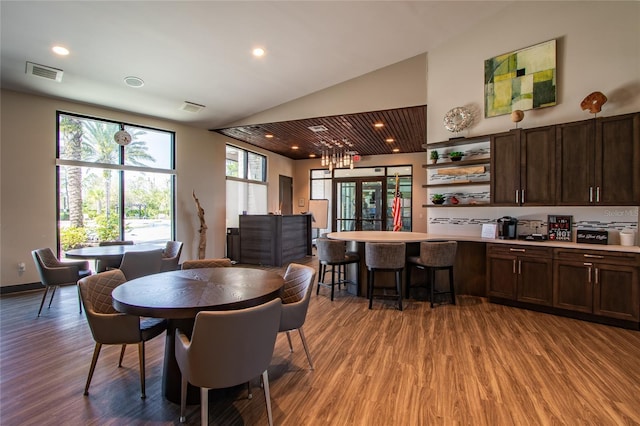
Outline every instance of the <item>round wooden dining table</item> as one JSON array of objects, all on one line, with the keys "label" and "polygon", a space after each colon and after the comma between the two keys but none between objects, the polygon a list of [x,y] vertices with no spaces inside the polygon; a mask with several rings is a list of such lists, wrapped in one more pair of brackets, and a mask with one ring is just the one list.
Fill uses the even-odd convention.
[{"label": "round wooden dining table", "polygon": [[[106,261],[105,263],[119,263],[126,252],[135,252],[156,250],[160,248],[164,248],[166,244],[131,244],[129,245],[117,245],[101,246],[85,247],[76,249],[72,249],[65,252],[65,257],[75,259],[93,259]],[[95,272],[103,272],[102,270],[98,270]]]},{"label": "round wooden dining table", "polygon": [[[146,276],[126,282],[115,288],[112,293],[114,309],[132,315],[169,319],[166,337],[163,373],[163,393],[169,401],[180,403],[181,374],[175,356],[175,330],[179,329],[190,336],[197,312],[209,310],[234,310],[256,306],[277,298],[284,283],[283,277],[274,272],[259,269],[235,267],[220,267],[171,271]],[[199,402],[199,389],[189,385],[187,400],[191,404]]]}]

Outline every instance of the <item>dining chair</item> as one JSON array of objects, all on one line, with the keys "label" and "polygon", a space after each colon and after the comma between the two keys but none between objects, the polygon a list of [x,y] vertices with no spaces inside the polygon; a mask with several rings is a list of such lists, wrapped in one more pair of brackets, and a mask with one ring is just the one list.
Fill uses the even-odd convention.
[{"label": "dining chair", "polygon": [[201,412],[201,425],[208,425],[208,389],[227,388],[248,382],[261,374],[269,423],[273,425],[268,376],[268,367],[271,361],[281,315],[282,301],[278,298],[264,304],[244,309],[225,311],[202,311],[197,314],[190,340],[182,330],[177,329],[175,336],[175,355],[181,374],[181,397],[180,422],[186,422],[186,399],[188,382],[200,388]]},{"label": "dining chair", "polygon": [[[121,259],[108,259],[104,258],[102,259],[98,258],[96,261],[96,272],[102,272],[108,269],[116,268],[120,267]],[[101,241],[97,244],[100,246],[105,246],[128,245],[132,245],[135,243],[130,240],[115,240],[113,241]]]},{"label": "dining chair", "polygon": [[293,348],[290,331],[297,329],[301,339],[311,370],[315,369],[314,368],[305,336],[303,330],[303,326],[305,322],[316,273],[315,268],[299,264],[291,263],[287,268],[284,275],[284,285],[281,291],[282,311],[279,328],[279,332],[285,332],[291,352],[293,352]]},{"label": "dining chair", "polygon": [[[48,292],[52,290],[48,307],[50,308],[55,292],[59,285],[68,284],[77,284],[78,280],[92,274],[88,261],[84,260],[63,262],[58,259],[50,248],[41,248],[32,251],[32,255],[42,283],[45,288],[38,312],[37,316],[39,317]],[[82,306],[80,296],[78,293],[79,312],[82,313]]]},{"label": "dining chair", "polygon": [[[433,308],[434,304],[434,296],[442,294],[450,294],[452,304],[456,303],[455,298],[454,279],[453,272],[457,249],[457,241],[442,241],[436,242],[433,241],[429,242],[420,242],[420,256],[408,256],[407,261],[406,284],[406,293],[409,294],[411,288],[416,287],[421,287],[422,285],[411,286],[411,268],[416,267],[427,270],[427,283],[430,289],[430,307]],[[436,271],[443,270],[448,271],[449,283],[449,291],[436,291]]]},{"label": "dining chair", "polygon": [[[399,310],[403,311],[402,300],[402,271],[405,265],[405,258],[406,248],[404,242],[391,243],[373,242],[367,242],[365,245],[365,261],[368,271],[368,287],[369,309],[372,309],[373,297],[386,298],[390,297],[397,298]],[[374,273],[380,271],[387,271],[394,272],[395,275],[396,295],[387,295],[384,293],[380,295],[374,295],[374,290],[378,288],[386,291],[387,287],[376,287]]]},{"label": "dining chair", "polygon": [[165,248],[162,255],[162,261],[161,272],[177,270],[179,269],[179,259],[181,254],[183,243],[178,241],[167,241]]},{"label": "dining chair", "polygon": [[190,269],[204,268],[223,267],[229,267],[233,266],[231,259],[227,258],[211,258],[207,259],[187,260],[183,262],[181,267],[183,270]]},{"label": "dining chair", "polygon": [[126,281],[125,275],[118,268],[82,278],[78,283],[81,298],[85,308],[87,319],[95,344],[92,360],[83,395],[88,395],[89,388],[102,345],[122,345],[119,359],[118,367],[122,367],[122,362],[127,344],[138,344],[140,371],[141,398],[145,398],[145,342],[159,335],[166,330],[167,324],[166,320],[151,318],[143,318],[118,312],[114,309],[111,293],[116,287]]},{"label": "dining chair", "polygon": [[[360,264],[360,256],[355,252],[346,252],[346,241],[334,240],[326,238],[318,238],[316,241],[317,254],[319,261],[319,277],[315,294],[319,294],[320,286],[331,287],[331,302],[334,298],[334,291],[335,285],[345,284],[349,282],[346,271],[346,265],[353,263]],[[324,281],[327,270],[327,266],[331,266],[331,284]],[[356,282],[359,282],[359,265],[356,269]],[[338,281],[336,281],[336,273],[338,276]]]},{"label": "dining chair", "polygon": [[119,269],[123,272],[127,280],[132,280],[143,276],[155,274],[160,272],[162,267],[162,255],[163,249],[153,249],[155,250],[143,251],[136,251],[126,252],[123,256]]}]

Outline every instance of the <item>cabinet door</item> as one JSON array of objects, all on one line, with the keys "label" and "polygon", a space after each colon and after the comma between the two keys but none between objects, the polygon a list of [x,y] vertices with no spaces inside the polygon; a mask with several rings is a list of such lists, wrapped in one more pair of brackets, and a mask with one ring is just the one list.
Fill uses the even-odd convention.
[{"label": "cabinet door", "polygon": [[600,315],[626,320],[637,321],[640,319],[640,307],[638,275],[638,268],[634,266],[628,266],[601,264],[597,264],[594,273],[594,313]]},{"label": "cabinet door", "polygon": [[554,263],[553,298],[553,306],[564,309],[583,312],[591,313],[593,304],[593,289],[592,278],[593,266],[582,262],[555,261]]},{"label": "cabinet door", "polygon": [[516,191],[520,190],[520,131],[511,131],[513,132],[498,134],[491,137],[491,202],[495,205],[515,205],[519,204],[519,194],[516,201]]},{"label": "cabinet door", "polygon": [[610,205],[636,205],[640,203],[640,114],[626,115],[599,119],[596,127],[595,176],[595,204]]},{"label": "cabinet door", "polygon": [[587,205],[593,203],[594,161],[594,124],[592,120],[580,122],[556,125],[556,205]]},{"label": "cabinet door", "polygon": [[517,300],[532,303],[551,306],[553,301],[553,286],[552,259],[548,258],[538,258],[518,257],[518,271]]},{"label": "cabinet door", "polygon": [[487,260],[488,288],[487,295],[508,299],[515,300],[516,296],[517,268],[517,261],[515,256],[490,256]]},{"label": "cabinet door", "polygon": [[521,165],[520,180],[521,184],[520,203],[525,206],[532,205],[555,205],[555,158],[556,154],[555,149],[555,126],[544,127],[526,130],[522,132],[521,153]]}]

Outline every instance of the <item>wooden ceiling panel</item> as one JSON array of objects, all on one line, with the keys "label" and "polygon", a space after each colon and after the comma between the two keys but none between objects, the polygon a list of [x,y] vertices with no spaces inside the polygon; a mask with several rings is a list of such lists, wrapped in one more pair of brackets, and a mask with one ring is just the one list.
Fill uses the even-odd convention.
[{"label": "wooden ceiling panel", "polygon": [[[398,148],[399,153],[424,152],[422,146],[426,141],[426,105],[379,111],[314,118],[282,122],[259,124],[211,130],[216,132],[292,159],[309,159],[313,153],[319,157],[328,146],[356,152],[362,156],[388,154],[392,153],[394,148]],[[309,127],[323,126],[327,130],[313,132]],[[373,126],[378,122],[384,124],[380,129]],[[394,142],[386,142],[386,138],[393,138]],[[269,134],[274,137],[267,138]]]}]

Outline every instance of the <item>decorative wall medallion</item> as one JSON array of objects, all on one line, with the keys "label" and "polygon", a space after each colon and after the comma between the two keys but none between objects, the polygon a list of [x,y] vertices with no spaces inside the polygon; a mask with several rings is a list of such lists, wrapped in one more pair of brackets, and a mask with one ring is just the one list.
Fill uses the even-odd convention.
[{"label": "decorative wall medallion", "polygon": [[452,132],[459,132],[465,129],[471,125],[473,121],[473,116],[472,112],[468,109],[464,107],[455,107],[446,113],[444,117],[444,127],[448,130]]}]

